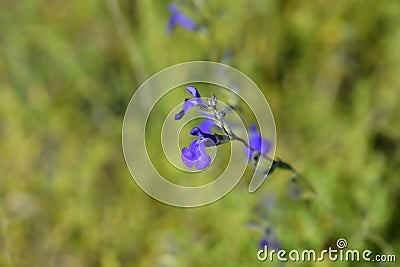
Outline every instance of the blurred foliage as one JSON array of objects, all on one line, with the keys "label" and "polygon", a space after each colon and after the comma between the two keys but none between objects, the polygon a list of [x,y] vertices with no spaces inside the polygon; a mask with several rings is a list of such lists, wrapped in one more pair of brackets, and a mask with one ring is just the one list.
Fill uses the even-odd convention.
[{"label": "blurred foliage", "polygon": [[[169,14],[166,1],[91,0],[81,1],[5,1],[0,3],[0,149],[1,153],[0,170],[0,266],[259,266],[256,254],[261,234],[247,227],[249,221],[264,221],[266,217],[260,206],[265,196],[274,195],[276,202],[267,215],[285,249],[323,249],[340,237],[346,237],[351,248],[368,248],[378,253],[398,253],[400,249],[399,173],[400,169],[400,52],[400,4],[397,0],[377,1],[303,1],[285,0],[193,1],[194,5],[181,0],[182,10],[196,21],[207,21],[207,28],[196,32],[188,32],[179,27],[169,36],[165,30]],[[126,167],[121,149],[121,129],[125,109],[136,88],[153,73],[174,64],[194,60],[222,60],[244,72],[262,89],[274,113],[278,134],[277,154],[297,167],[316,192],[316,196],[306,194],[298,200],[288,198],[289,173],[277,171],[254,195],[246,193],[248,178],[222,200],[202,208],[182,209],[166,206],[150,198],[134,183]],[[299,263],[298,266],[353,266],[361,263]]]}]

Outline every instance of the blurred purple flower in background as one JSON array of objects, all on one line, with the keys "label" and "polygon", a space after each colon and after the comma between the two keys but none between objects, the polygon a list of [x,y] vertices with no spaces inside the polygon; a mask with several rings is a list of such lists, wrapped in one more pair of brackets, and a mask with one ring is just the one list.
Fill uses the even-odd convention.
[{"label": "blurred purple flower in background", "polygon": [[169,3],[168,8],[171,14],[167,24],[167,33],[171,33],[177,25],[179,25],[187,30],[192,31],[196,30],[197,26],[197,24],[191,19],[183,13],[180,10],[178,6],[174,3]]},{"label": "blurred purple flower in background", "polygon": [[266,227],[264,235],[260,240],[259,245],[262,249],[266,246],[271,249],[278,250],[279,250],[282,248],[282,244],[281,243],[274,232],[270,227]]},{"label": "blurred purple flower in background", "polygon": [[[251,148],[259,152],[264,155],[266,155],[270,150],[272,145],[270,141],[262,137],[258,130],[256,125],[255,124],[251,124],[249,130],[250,130],[249,145]],[[249,156],[247,157],[252,158],[254,152],[249,149],[250,148],[245,148],[245,153]]]},{"label": "blurred purple flower in background", "polygon": [[274,230],[270,224],[264,218],[263,221],[262,225],[252,222],[248,223],[249,227],[254,229],[261,230],[262,231],[262,235],[260,239],[259,240],[258,245],[262,250],[266,246],[271,249],[278,250],[282,249],[282,244],[279,240]]},{"label": "blurred purple flower in background", "polygon": [[[299,180],[297,176],[295,175],[291,177],[291,178],[288,182],[288,194],[291,199],[300,199],[304,192],[302,185],[299,182]],[[312,189],[311,190],[312,192]]]},{"label": "blurred purple flower in background", "polygon": [[269,239],[265,237],[261,239],[259,243],[260,248],[262,249],[266,246],[271,249],[278,250],[280,250],[282,247],[278,240]]}]

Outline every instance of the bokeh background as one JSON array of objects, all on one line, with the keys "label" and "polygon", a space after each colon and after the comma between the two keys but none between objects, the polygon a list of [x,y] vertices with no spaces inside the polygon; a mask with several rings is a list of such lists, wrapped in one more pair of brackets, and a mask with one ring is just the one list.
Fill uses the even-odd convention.
[{"label": "bokeh background", "polygon": [[[285,0],[219,1],[197,0],[176,2],[184,13],[202,27],[196,32],[177,27],[169,35],[165,30],[170,15],[167,1],[90,0],[80,1],[33,0],[13,1],[2,0],[0,4],[0,240],[0,266],[232,266],[253,266],[272,265],[257,261],[256,252],[266,224],[285,249],[314,249],[318,251],[333,245],[340,236],[346,238],[350,248],[371,249],[374,253],[395,254],[399,261],[400,241],[400,119],[400,3],[394,0],[380,1],[301,1]],[[136,89],[146,78],[168,66],[192,60],[210,60],[224,62],[241,70],[257,83],[269,102],[275,116],[278,140],[276,155],[289,162],[301,172],[300,194],[293,197],[289,172],[276,170],[258,192],[247,194],[248,178],[219,202],[201,208],[184,209],[167,206],[150,198],[133,182],[124,161],[121,145],[121,131],[125,108]],[[386,266],[386,264],[324,261],[319,263],[290,263],[299,266]],[[261,227],[249,227],[249,221]]]}]

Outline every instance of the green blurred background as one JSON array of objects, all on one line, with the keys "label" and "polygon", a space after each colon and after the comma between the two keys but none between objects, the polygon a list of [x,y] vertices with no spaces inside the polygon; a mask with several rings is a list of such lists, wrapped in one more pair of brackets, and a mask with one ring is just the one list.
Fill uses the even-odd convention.
[{"label": "green blurred background", "polygon": [[[249,221],[271,224],[285,249],[324,249],[342,236],[348,240],[349,248],[370,249],[376,253],[399,254],[400,246],[400,119],[400,3],[394,0],[380,1],[296,1],[292,0],[184,1],[180,3],[182,11],[197,22],[208,21],[207,29],[190,32],[178,27],[169,35],[165,30],[169,15],[167,1],[89,0],[81,1],[31,0],[13,1],[1,0],[0,5],[0,171],[0,266],[263,266],[256,258],[261,231],[247,227]],[[288,198],[289,172],[278,171],[254,194],[247,194],[248,178],[227,196],[211,205],[193,209],[174,208],[150,199],[133,181],[124,162],[121,145],[121,129],[125,109],[136,88],[149,76],[170,65],[193,60],[224,61],[247,74],[262,89],[274,113],[278,134],[277,155],[293,164],[318,194],[314,195],[306,193],[298,199]],[[297,263],[298,266],[371,266],[375,263],[326,262],[317,263]],[[275,204],[265,213],[260,211],[264,197],[275,197]]]}]

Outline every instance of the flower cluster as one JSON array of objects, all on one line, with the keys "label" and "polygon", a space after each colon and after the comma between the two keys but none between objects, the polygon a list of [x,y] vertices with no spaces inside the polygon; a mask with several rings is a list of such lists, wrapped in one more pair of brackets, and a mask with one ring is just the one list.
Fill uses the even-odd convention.
[{"label": "flower cluster", "polygon": [[[262,136],[257,125],[253,123],[248,126],[249,139],[244,139],[238,136],[233,132],[229,122],[225,119],[226,111],[217,109],[217,99],[215,95],[212,97],[202,97],[198,91],[194,86],[187,86],[186,90],[192,97],[185,99],[181,109],[175,116],[175,120],[181,120],[190,109],[195,108],[204,118],[194,127],[190,130],[190,134],[195,138],[187,147],[183,147],[181,154],[182,161],[189,168],[193,167],[199,170],[203,170],[209,167],[211,163],[211,158],[207,153],[207,147],[218,146],[233,141],[241,142],[243,146],[243,158],[257,165],[260,160],[266,160],[270,162],[270,168],[261,173],[265,177],[273,172],[277,169],[289,170],[293,174],[288,185],[288,193],[290,198],[295,199],[299,199],[304,195],[303,184],[300,185],[299,174],[291,165],[278,158],[274,159],[267,156],[272,150],[272,141]],[[215,61],[225,62],[232,58],[232,49],[228,47],[220,48],[215,45],[215,34],[209,26],[211,18],[202,16],[197,7],[193,6],[194,15],[196,15],[195,20],[191,18],[186,14],[182,12],[183,8],[174,3],[170,3],[168,7],[170,14],[166,27],[168,33],[172,33],[178,26],[190,32],[205,33],[208,37],[210,48],[210,58]],[[261,232],[258,244],[261,249],[267,246],[272,249],[277,250],[281,249],[282,245],[271,222],[267,221],[265,216],[262,216],[263,223],[256,228]],[[236,106],[232,109],[239,110]]]},{"label": "flower cluster", "polygon": [[[259,158],[260,155],[266,157],[272,146],[270,141],[262,137],[254,123],[249,127],[250,135],[249,142],[235,135],[229,125],[224,119],[226,112],[222,110],[217,110],[217,101],[215,95],[211,98],[202,98],[197,89],[193,86],[187,86],[186,89],[194,98],[186,98],[180,111],[180,112],[175,115],[175,120],[179,120],[187,113],[189,109],[196,107],[199,113],[206,118],[197,126],[190,131],[190,135],[198,137],[189,146],[182,149],[182,159],[186,166],[191,167],[195,166],[198,170],[202,170],[208,167],[211,162],[211,158],[206,153],[205,147],[216,146],[235,140],[242,142],[245,146],[244,150],[249,159],[254,158]],[[215,129],[220,132],[225,134],[212,133],[212,129]]]},{"label": "flower cluster", "polygon": [[171,14],[167,24],[167,32],[170,33],[174,30],[175,27],[179,25],[180,26],[187,30],[192,31],[196,30],[198,27],[196,23],[190,18],[182,12],[181,11],[179,7],[174,3],[170,3],[168,7],[169,10]]}]

